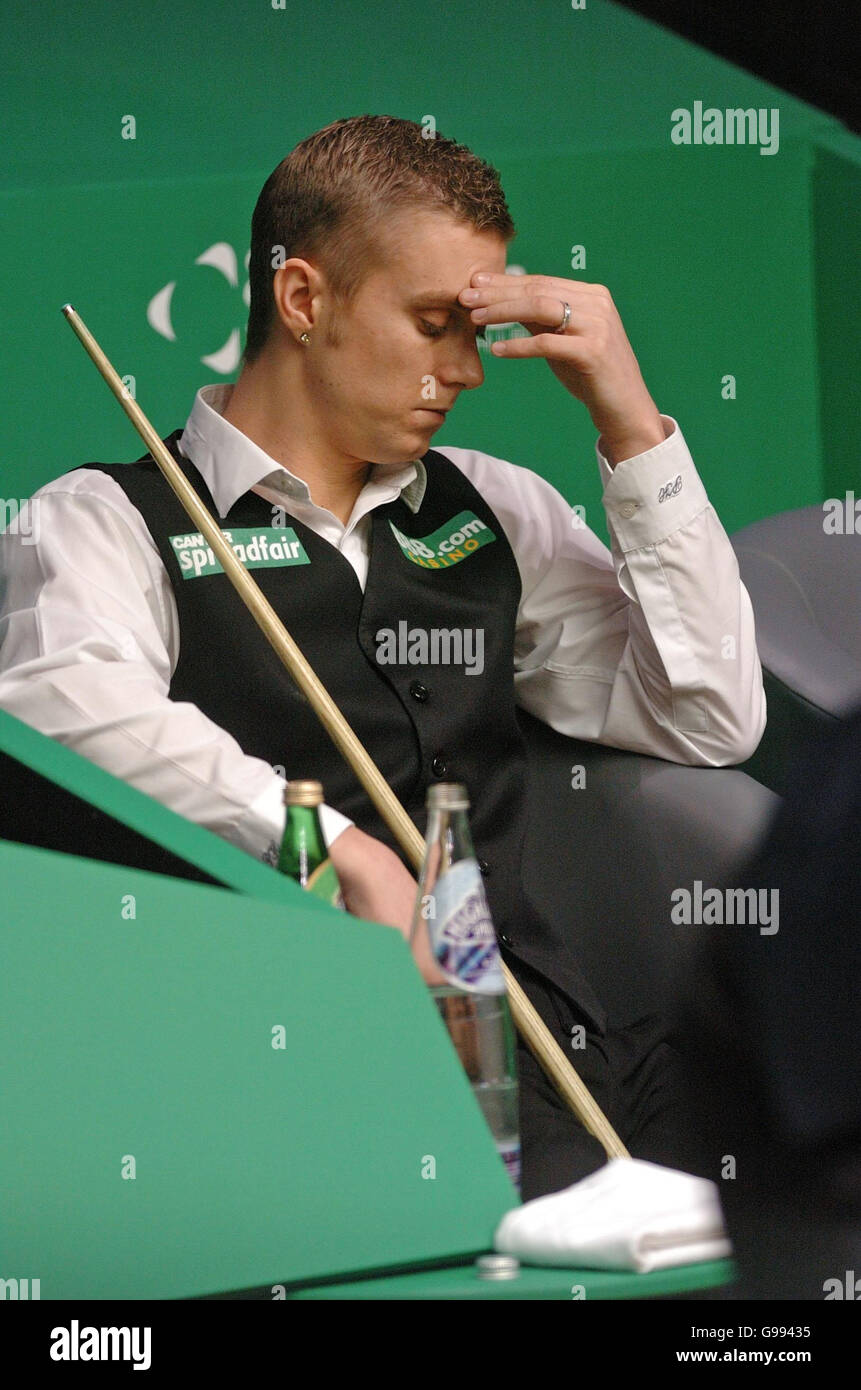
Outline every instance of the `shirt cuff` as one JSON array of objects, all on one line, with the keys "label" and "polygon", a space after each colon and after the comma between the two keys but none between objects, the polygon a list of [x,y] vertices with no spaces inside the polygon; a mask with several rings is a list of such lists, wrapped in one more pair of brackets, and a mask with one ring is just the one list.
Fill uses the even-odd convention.
[{"label": "shirt cuff", "polygon": [[[247,807],[238,825],[239,844],[243,849],[273,866],[277,866],[284,830],[286,816],[283,798],[285,780],[275,775],[256,799]],[[319,808],[321,828],[328,849],[341,832],[353,824],[351,820],[333,808],[323,804]]]},{"label": "shirt cuff", "polygon": [[334,840],[346,829],[352,826],[354,822],[333,808],[323,803],[319,809],[321,827],[328,848],[330,848]]},{"label": "shirt cuff", "polygon": [[603,500],[609,526],[623,552],[660,543],[669,535],[687,525],[710,504],[705,488],[697,472],[680,428],[672,417],[660,415],[665,428],[672,428],[665,441],[640,454],[611,466],[596,442],[596,453],[604,487]]}]

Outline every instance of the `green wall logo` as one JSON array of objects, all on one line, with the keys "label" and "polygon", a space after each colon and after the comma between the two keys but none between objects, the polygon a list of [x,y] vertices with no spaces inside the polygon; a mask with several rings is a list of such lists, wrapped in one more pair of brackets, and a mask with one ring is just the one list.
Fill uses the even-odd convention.
[{"label": "green wall logo", "polygon": [[405,535],[390,521],[392,531],[405,556],[412,562],[426,568],[437,569],[447,567],[464,559],[484,545],[496,540],[492,530],[471,511],[464,510],[432,533],[422,538],[412,538]]},{"label": "green wall logo", "polygon": [[[241,528],[222,532],[238,557],[249,569],[310,564],[310,559],[293,528]],[[191,579],[225,572],[201,533],[169,536],[183,579]]]},{"label": "green wall logo", "polygon": [[[237,253],[229,242],[215,242],[194,259],[194,265],[207,266],[219,272],[228,286],[236,290],[239,286],[239,271]],[[177,280],[171,280],[152,296],[147,307],[147,319],[151,327],[170,342],[176,341],[177,335],[174,329],[171,311]],[[241,330],[237,327],[232,329],[227,339],[220,348],[201,357],[201,363],[223,375],[231,375],[239,365],[241,349]],[[251,304],[249,284],[247,277],[242,290],[242,297],[246,308]],[[244,260],[246,275],[249,268],[250,250]]]}]

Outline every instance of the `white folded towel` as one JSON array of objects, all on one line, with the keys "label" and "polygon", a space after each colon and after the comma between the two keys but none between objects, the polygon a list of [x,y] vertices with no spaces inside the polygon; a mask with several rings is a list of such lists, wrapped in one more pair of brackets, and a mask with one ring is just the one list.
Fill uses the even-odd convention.
[{"label": "white folded towel", "polygon": [[637,1159],[614,1158],[592,1175],[563,1190],[530,1201],[506,1214],[497,1228],[494,1243],[496,1250],[535,1264],[643,1272],[721,1258],[733,1253],[724,1226],[717,1187],[709,1180]]}]

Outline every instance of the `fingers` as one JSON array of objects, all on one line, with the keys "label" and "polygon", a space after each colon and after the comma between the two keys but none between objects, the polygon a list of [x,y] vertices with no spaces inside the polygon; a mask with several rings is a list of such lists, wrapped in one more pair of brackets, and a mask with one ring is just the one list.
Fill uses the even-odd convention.
[{"label": "fingers", "polygon": [[564,303],[569,303],[572,310],[571,323],[577,314],[591,315],[604,319],[617,313],[606,286],[543,276],[475,275],[473,281],[489,279],[490,283],[465,287],[457,297],[472,311],[470,317],[474,323],[485,323],[529,320],[556,327],[561,323]]},{"label": "fingers", "polygon": [[594,350],[587,339],[570,334],[566,331],[564,335],[550,333],[538,333],[528,337],[518,337],[493,342],[490,349],[494,356],[503,356],[511,358],[542,358],[564,361],[579,371],[586,372],[594,363]]},{"label": "fingers", "polygon": [[[573,309],[564,333],[557,333],[562,321],[562,305],[560,300],[549,300],[543,301],[505,301],[484,310],[480,322],[488,326],[497,323],[520,322],[533,336],[533,341],[538,337],[552,337],[555,351],[563,344],[565,349],[557,354],[562,357],[569,357],[568,346],[574,343],[573,360],[577,360],[578,352],[576,344],[588,336],[598,341],[605,341],[607,326],[605,322],[593,313],[574,312]],[[506,341],[526,343],[527,339],[512,339]]]},{"label": "fingers", "polygon": [[[559,295],[570,300],[572,294],[580,293],[606,301],[611,299],[610,293],[606,286],[578,280],[573,280],[541,275],[516,275],[482,272],[474,274],[469,285],[461,294],[461,298],[472,289],[478,289],[480,293],[488,292],[509,291],[512,285],[525,289],[531,294]],[[463,301],[478,303],[481,300]]]},{"label": "fingers", "polygon": [[[525,322],[529,321],[552,327],[559,327],[563,316],[562,297],[542,296],[522,296],[506,299],[496,299],[473,309],[470,316],[473,322],[482,324],[514,321]],[[574,306],[572,302],[572,313],[568,327],[569,331],[575,319]],[[577,315],[585,320],[585,316]],[[570,297],[566,302],[571,303]]]},{"label": "fingers", "polygon": [[[590,334],[601,339],[611,327],[616,310],[605,286],[588,285],[541,276],[499,276],[490,277],[494,283],[481,288],[465,288],[458,297],[471,308],[470,319],[478,325],[487,326],[497,323],[520,322],[533,336],[533,347],[523,349],[524,339],[506,340],[520,345],[517,350],[503,351],[506,356],[545,356],[549,347],[553,357],[571,358],[576,364],[577,352],[569,353],[568,346],[579,336]],[[542,329],[547,329],[557,339],[553,344],[544,343],[543,351],[535,351],[536,340],[543,336]],[[565,302],[571,306],[571,314],[564,333],[557,333],[563,320]],[[565,343],[565,349],[560,353],[559,344]]]}]

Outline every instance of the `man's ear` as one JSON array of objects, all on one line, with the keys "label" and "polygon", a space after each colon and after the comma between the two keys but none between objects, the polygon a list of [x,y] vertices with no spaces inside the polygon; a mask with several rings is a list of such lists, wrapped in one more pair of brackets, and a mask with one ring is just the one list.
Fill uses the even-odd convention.
[{"label": "man's ear", "polygon": [[[298,340],[302,332],[313,332],[315,325],[314,300],[319,301],[322,290],[322,273],[311,263],[299,257],[292,257],[275,266],[272,284],[272,291],[276,316],[294,339]],[[284,248],[275,247],[273,254]]]}]

